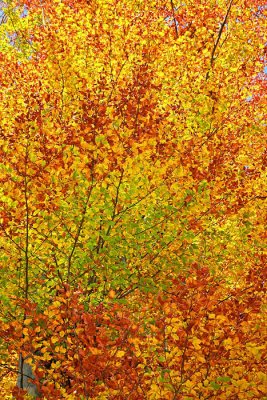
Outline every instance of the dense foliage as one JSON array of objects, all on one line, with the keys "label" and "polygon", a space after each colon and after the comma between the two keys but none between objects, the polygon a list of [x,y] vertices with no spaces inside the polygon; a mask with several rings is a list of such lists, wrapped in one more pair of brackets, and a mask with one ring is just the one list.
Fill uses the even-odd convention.
[{"label": "dense foliage", "polygon": [[267,37],[267,9],[264,0],[145,0],[23,0],[1,2],[0,51],[0,273],[0,380],[4,399],[25,399],[25,391],[16,385],[19,355],[32,365],[40,397],[48,399],[177,399],[267,399],[266,350],[266,208],[267,188],[266,78],[264,73]]}]

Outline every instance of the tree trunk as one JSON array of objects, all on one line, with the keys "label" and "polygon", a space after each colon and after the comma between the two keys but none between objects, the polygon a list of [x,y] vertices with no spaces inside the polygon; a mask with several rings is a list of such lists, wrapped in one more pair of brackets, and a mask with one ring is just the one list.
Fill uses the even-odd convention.
[{"label": "tree trunk", "polygon": [[23,358],[21,354],[19,356],[19,366],[17,384],[18,387],[27,391],[29,395],[33,397],[35,399],[39,397],[40,397],[40,393],[38,391],[37,386],[34,382],[35,377],[33,373],[32,366],[26,361],[31,357],[29,356]]}]

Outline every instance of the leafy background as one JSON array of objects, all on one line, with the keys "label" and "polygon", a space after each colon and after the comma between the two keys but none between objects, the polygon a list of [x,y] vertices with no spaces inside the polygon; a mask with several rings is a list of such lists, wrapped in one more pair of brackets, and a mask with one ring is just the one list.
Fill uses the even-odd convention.
[{"label": "leafy background", "polygon": [[[223,399],[264,399],[266,395],[266,246],[266,80],[264,72],[266,57],[266,7],[263,1],[191,1],[185,2],[145,1],[34,1],[2,2],[2,23],[0,27],[1,99],[0,199],[1,205],[0,263],[1,269],[1,376],[6,398],[10,398],[16,379],[18,356],[32,355],[37,385],[45,398],[138,399],[205,399],[219,397]],[[23,392],[17,388],[12,392],[16,399],[23,398]]]}]

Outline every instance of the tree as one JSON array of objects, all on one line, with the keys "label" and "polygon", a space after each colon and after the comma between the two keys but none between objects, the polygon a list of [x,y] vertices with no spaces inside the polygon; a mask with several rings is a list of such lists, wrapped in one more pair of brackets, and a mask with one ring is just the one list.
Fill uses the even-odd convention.
[{"label": "tree", "polygon": [[[15,371],[18,367],[9,361],[8,354],[33,358],[37,387],[47,399],[82,395],[86,398],[209,398],[217,393],[223,398],[262,398],[265,375],[262,366],[266,359],[263,315],[266,304],[264,258],[265,250],[266,153],[265,86],[266,9],[262,1],[191,1],[187,2],[153,1],[35,1],[6,2],[5,11],[7,17],[1,27],[1,148],[0,152],[1,216],[1,347],[5,360],[3,366]],[[231,358],[242,359],[233,365]],[[14,394],[19,398],[23,393],[18,390]],[[181,329],[181,339],[175,332]]]}]

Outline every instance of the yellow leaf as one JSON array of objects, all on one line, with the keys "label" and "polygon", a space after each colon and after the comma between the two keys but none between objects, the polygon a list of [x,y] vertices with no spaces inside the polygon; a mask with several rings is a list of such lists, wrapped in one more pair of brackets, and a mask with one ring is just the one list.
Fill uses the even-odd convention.
[{"label": "yellow leaf", "polygon": [[208,314],[209,318],[210,319],[215,319],[215,314],[211,313]]},{"label": "yellow leaf", "polygon": [[65,347],[61,346],[60,345],[59,351],[60,353],[65,354],[67,350],[66,349]]},{"label": "yellow leaf", "polygon": [[101,354],[101,350],[98,349],[93,347],[89,347],[90,352],[94,355],[96,355]]},{"label": "yellow leaf", "polygon": [[72,344],[72,340],[71,337],[67,337],[67,342],[70,344]]},{"label": "yellow leaf", "polygon": [[28,328],[23,328],[23,330],[22,331],[24,336],[28,336],[29,334]]},{"label": "yellow leaf", "polygon": [[231,349],[232,347],[232,341],[229,337],[227,340],[226,338],[223,342],[223,344],[226,350]]},{"label": "yellow leaf", "polygon": [[117,351],[116,356],[119,358],[123,357],[125,355],[125,351],[119,350],[121,351]]},{"label": "yellow leaf", "polygon": [[194,347],[196,350],[200,350],[201,348],[200,344],[201,342],[202,341],[197,338],[195,336],[192,340],[192,343]]},{"label": "yellow leaf", "polygon": [[51,339],[51,341],[53,344],[57,342],[58,341],[58,337],[54,336],[52,336]]},{"label": "yellow leaf", "polygon": [[196,357],[199,362],[204,363],[206,362],[205,358],[203,356],[199,355],[196,356]]},{"label": "yellow leaf", "polygon": [[116,295],[116,292],[114,290],[110,290],[108,296],[110,297],[108,298],[114,299]]},{"label": "yellow leaf", "polygon": [[42,356],[42,360],[45,361],[49,361],[53,358],[52,357],[48,352],[45,352]]},{"label": "yellow leaf", "polygon": [[191,380],[187,380],[185,384],[186,387],[191,388],[195,385],[195,382]]}]

